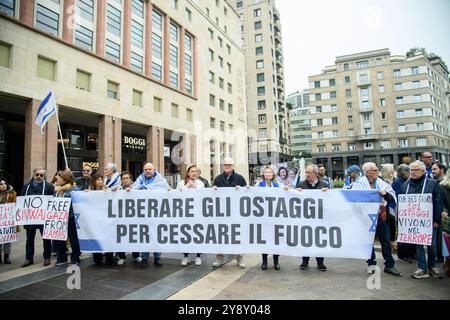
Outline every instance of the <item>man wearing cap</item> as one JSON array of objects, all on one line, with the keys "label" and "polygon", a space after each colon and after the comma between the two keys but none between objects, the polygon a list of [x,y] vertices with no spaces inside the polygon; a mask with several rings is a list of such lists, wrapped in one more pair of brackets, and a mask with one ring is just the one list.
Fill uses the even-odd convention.
[{"label": "man wearing cap", "polygon": [[421,155],[420,160],[425,164],[426,168],[426,177],[432,179],[433,177],[432,173],[433,157],[431,153],[429,152],[423,152]]},{"label": "man wearing cap", "polygon": [[[240,187],[244,187],[248,185],[247,184],[245,178],[241,175],[235,172],[234,167],[234,160],[231,158],[225,158],[224,161],[223,168],[224,172],[216,177],[213,183],[214,185],[214,189],[225,187],[233,187],[237,189]],[[216,255],[216,260],[213,264],[213,268],[218,268],[225,264],[224,255],[220,253]],[[236,255],[237,266],[242,269],[246,267],[245,262],[244,264],[243,255]]]},{"label": "man wearing cap", "polygon": [[351,165],[350,167],[346,169],[346,176],[344,185],[343,189],[352,189],[354,183],[356,182],[362,177],[361,170],[357,165]]}]

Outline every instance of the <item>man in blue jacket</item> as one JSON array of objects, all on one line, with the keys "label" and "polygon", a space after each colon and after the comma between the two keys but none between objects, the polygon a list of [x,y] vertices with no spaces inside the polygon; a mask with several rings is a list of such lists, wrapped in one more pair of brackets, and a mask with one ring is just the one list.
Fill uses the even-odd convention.
[{"label": "man in blue jacket", "polygon": [[421,161],[417,160],[410,165],[411,178],[401,186],[400,194],[432,194],[433,208],[433,225],[432,246],[427,246],[428,256],[428,264],[425,256],[424,245],[416,245],[416,252],[418,265],[418,269],[411,276],[416,279],[429,278],[431,276],[440,280],[441,275],[436,265],[436,248],[437,232],[439,229],[441,222],[441,216],[442,208],[440,202],[440,190],[437,182],[433,179],[428,178],[426,175],[426,165]]}]

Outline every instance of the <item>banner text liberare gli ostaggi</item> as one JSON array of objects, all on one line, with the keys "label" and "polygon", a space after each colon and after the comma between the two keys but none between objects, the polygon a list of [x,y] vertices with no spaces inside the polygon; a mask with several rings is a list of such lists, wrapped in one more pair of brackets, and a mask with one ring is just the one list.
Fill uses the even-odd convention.
[{"label": "banner text liberare gli ostaggi", "polygon": [[5,204],[1,204],[0,207],[0,244],[14,242],[18,241],[18,237],[16,232],[15,219],[15,203],[9,203]]},{"label": "banner text liberare gli ostaggi", "polygon": [[361,258],[365,259],[370,256],[373,244],[376,219],[381,199],[377,191],[300,191],[274,188],[241,188],[237,191],[233,188],[221,188],[217,189],[180,190],[165,191],[73,192],[72,201],[77,219],[78,233],[82,250],[94,252],[190,252],[235,254],[240,253],[267,253],[295,256],[315,256]]}]

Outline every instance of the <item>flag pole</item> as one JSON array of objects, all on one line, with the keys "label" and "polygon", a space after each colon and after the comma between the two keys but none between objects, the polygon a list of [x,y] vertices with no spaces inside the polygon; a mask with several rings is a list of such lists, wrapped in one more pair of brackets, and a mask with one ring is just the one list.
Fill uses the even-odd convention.
[{"label": "flag pole", "polygon": [[56,106],[56,116],[58,128],[62,145],[62,148],[65,162],[66,166],[66,169],[68,169],[68,165],[67,158],[65,150],[64,141],[61,129],[58,113],[59,113],[59,106]]}]

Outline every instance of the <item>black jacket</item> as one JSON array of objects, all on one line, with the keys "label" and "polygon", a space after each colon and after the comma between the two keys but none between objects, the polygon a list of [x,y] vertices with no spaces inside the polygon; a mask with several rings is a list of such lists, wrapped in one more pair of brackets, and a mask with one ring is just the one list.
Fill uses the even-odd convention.
[{"label": "black jacket", "polygon": [[205,188],[209,188],[210,186],[210,185],[209,181],[204,178],[200,176],[198,179],[204,183],[205,187]]},{"label": "black jacket", "polygon": [[87,178],[81,177],[75,179],[75,182],[77,185],[81,190],[85,190],[89,188],[91,183],[91,179],[90,177],[86,179]]},{"label": "black jacket", "polygon": [[[24,185],[21,191],[20,196],[31,195],[42,195],[42,184],[37,187],[33,187],[32,182],[34,180],[30,180],[27,184]],[[45,185],[44,195],[54,195],[55,191],[53,184],[50,183],[46,181],[44,181]],[[27,187],[28,189],[28,194],[27,191]]]},{"label": "black jacket", "polygon": [[406,194],[406,190],[409,188],[408,194],[422,194],[423,185],[426,178],[426,184],[425,188],[424,193],[432,194],[433,202],[433,223],[441,224],[442,203],[440,198],[441,196],[441,191],[437,182],[433,179],[427,178],[425,174],[424,176],[416,180],[412,179],[408,179],[402,186],[400,190],[400,194]]},{"label": "black jacket", "polygon": [[448,211],[446,212],[450,212],[450,187],[445,186],[440,184],[441,194],[443,197],[442,201],[444,209],[442,210],[443,212],[445,208]]},{"label": "black jacket", "polygon": [[316,189],[329,188],[329,184],[326,182],[320,179],[319,179],[315,186],[313,186],[306,180],[297,182],[296,188],[307,189]]},{"label": "black jacket", "polygon": [[237,173],[233,170],[233,172],[229,178],[225,173],[225,172],[217,176],[214,180],[214,185],[218,187],[232,187],[241,186],[243,187],[247,185],[245,178],[241,175]]},{"label": "black jacket", "polygon": [[[54,195],[55,192],[54,185],[46,181],[45,181],[37,187],[33,187],[32,183],[33,181],[34,180],[30,180],[27,184],[24,185],[21,191],[20,196],[31,195],[42,195],[43,187],[45,183],[44,195]],[[41,225],[25,225],[24,228],[27,229],[36,229],[42,227]],[[27,191],[28,188],[28,193]]]}]

